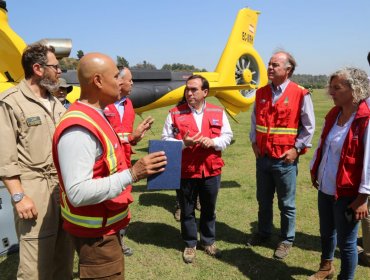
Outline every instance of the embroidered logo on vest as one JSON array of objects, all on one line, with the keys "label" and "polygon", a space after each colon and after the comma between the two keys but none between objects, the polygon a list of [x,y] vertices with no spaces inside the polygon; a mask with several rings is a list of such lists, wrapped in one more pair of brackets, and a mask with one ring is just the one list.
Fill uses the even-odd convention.
[{"label": "embroidered logo on vest", "polygon": [[355,127],[352,139],[353,142],[353,140],[357,141],[359,136],[359,127],[357,124],[356,127]]}]

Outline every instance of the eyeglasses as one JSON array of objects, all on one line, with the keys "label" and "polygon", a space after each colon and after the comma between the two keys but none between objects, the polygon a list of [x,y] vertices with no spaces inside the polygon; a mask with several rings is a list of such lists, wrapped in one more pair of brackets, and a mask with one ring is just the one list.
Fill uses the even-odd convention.
[{"label": "eyeglasses", "polygon": [[58,69],[61,70],[61,68],[59,64],[46,64],[43,66],[52,67],[57,73]]}]

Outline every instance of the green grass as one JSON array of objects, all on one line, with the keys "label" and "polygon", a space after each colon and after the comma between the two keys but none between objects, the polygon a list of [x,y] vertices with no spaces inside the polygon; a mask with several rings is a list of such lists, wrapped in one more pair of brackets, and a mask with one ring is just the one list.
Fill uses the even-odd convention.
[{"label": "green grass", "polygon": [[[309,164],[314,148],[300,159],[297,189],[297,208],[296,241],[290,254],[283,262],[272,259],[273,250],[278,241],[280,218],[276,198],[274,205],[274,234],[272,240],[264,247],[246,248],[245,243],[247,238],[257,226],[257,203],[255,197],[255,161],[249,141],[250,119],[250,110],[238,116],[239,124],[230,120],[235,142],[222,154],[226,164],[223,170],[222,183],[217,204],[217,222],[216,227],[218,247],[223,250],[223,257],[219,260],[213,259],[201,251],[197,252],[195,264],[185,265],[182,260],[183,243],[180,234],[180,224],[174,220],[173,213],[175,202],[175,191],[146,191],[145,181],[140,182],[134,186],[133,193],[135,201],[132,205],[132,219],[127,234],[126,243],[135,250],[134,255],[125,259],[126,279],[270,279],[305,279],[317,270],[320,259],[320,244],[316,192],[311,186],[309,175]],[[134,161],[147,153],[147,139],[160,139],[163,124],[169,108],[162,108],[145,113],[143,117],[151,115],[156,119],[152,129],[135,149],[137,154],[133,156]],[[313,93],[317,126],[313,144],[316,147],[324,116],[333,103],[322,90]],[[0,258],[0,279],[14,279],[18,255],[14,254],[6,258]],[[370,269],[358,266],[355,279],[370,279]],[[336,253],[335,266],[339,271],[340,261]],[[211,102],[218,103],[216,99],[210,98]],[[137,116],[137,122],[141,120]]]}]

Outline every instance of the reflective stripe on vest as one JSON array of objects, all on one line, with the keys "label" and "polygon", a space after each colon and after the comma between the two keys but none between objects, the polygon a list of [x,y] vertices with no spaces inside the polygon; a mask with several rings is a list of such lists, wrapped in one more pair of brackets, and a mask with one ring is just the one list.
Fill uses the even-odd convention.
[{"label": "reflective stripe on vest", "polygon": [[99,217],[94,217],[82,216],[74,214],[68,211],[63,207],[61,207],[61,213],[63,218],[71,223],[82,227],[91,228],[101,228],[103,224],[103,218]]},{"label": "reflective stripe on vest", "polygon": [[[68,204],[66,203],[66,199],[65,197],[66,195],[63,191],[62,194],[63,204],[61,204],[61,214],[63,218],[71,223],[82,227],[89,228],[99,228],[103,227],[103,218],[101,217],[92,217],[73,214],[69,211]],[[122,220],[127,217],[129,211],[129,207],[127,207],[123,212],[117,214],[117,215],[108,218],[105,226],[109,226],[113,224]]]},{"label": "reflective stripe on vest", "polygon": [[[267,126],[256,125],[256,131],[260,132],[261,133],[267,133],[269,132],[269,134],[286,135],[297,135],[298,131],[298,129],[296,128],[291,128],[273,127],[268,128]],[[268,130],[269,128],[269,131]]]},{"label": "reflective stripe on vest", "polygon": [[113,224],[122,220],[127,217],[129,211],[129,207],[127,207],[124,211],[112,217],[110,217],[107,219],[106,226],[109,226]]},{"label": "reflective stripe on vest", "polygon": [[103,136],[107,149],[107,153],[106,158],[109,166],[110,174],[115,173],[117,170],[117,159],[115,154],[113,145],[106,134],[105,134],[99,126],[94,120],[84,113],[80,111],[72,111],[68,112],[63,116],[61,120],[64,120],[70,118],[80,118],[88,122],[94,126]]}]

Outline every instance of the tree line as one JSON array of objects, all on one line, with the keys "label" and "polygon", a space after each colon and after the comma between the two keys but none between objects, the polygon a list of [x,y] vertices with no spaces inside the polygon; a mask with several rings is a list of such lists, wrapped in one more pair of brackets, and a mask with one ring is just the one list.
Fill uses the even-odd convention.
[{"label": "tree line", "polygon": [[304,87],[308,89],[321,89],[326,87],[328,82],[328,78],[330,78],[326,75],[319,75],[301,74],[293,74],[291,78],[291,80]]},{"label": "tree line", "polygon": [[[135,64],[137,65],[130,66],[128,61],[122,56],[117,56],[116,61],[118,68],[124,67],[128,67],[135,70],[164,70],[175,71],[198,72],[207,72],[207,70],[203,68],[204,69],[199,69],[192,65],[182,64],[181,63],[165,64],[159,69],[153,64],[145,60],[142,62]],[[78,61],[84,56],[84,52],[80,49],[77,53],[77,58],[66,57],[60,60],[60,64],[62,71],[73,70],[77,68]]]},{"label": "tree line", "polygon": [[[128,67],[135,70],[164,70],[173,71],[196,72],[207,72],[207,69],[199,69],[192,65],[184,64],[181,63],[165,64],[159,69],[153,64],[145,60],[132,66],[130,66],[128,61],[122,56],[117,56],[116,61],[118,67]],[[325,88],[327,84],[328,80],[328,75],[296,74],[293,74],[291,79],[298,84],[308,89],[318,89]],[[77,53],[77,58],[64,58],[60,60],[60,64],[62,71],[73,70],[77,68],[78,61],[84,56],[84,52],[80,49]]]}]

